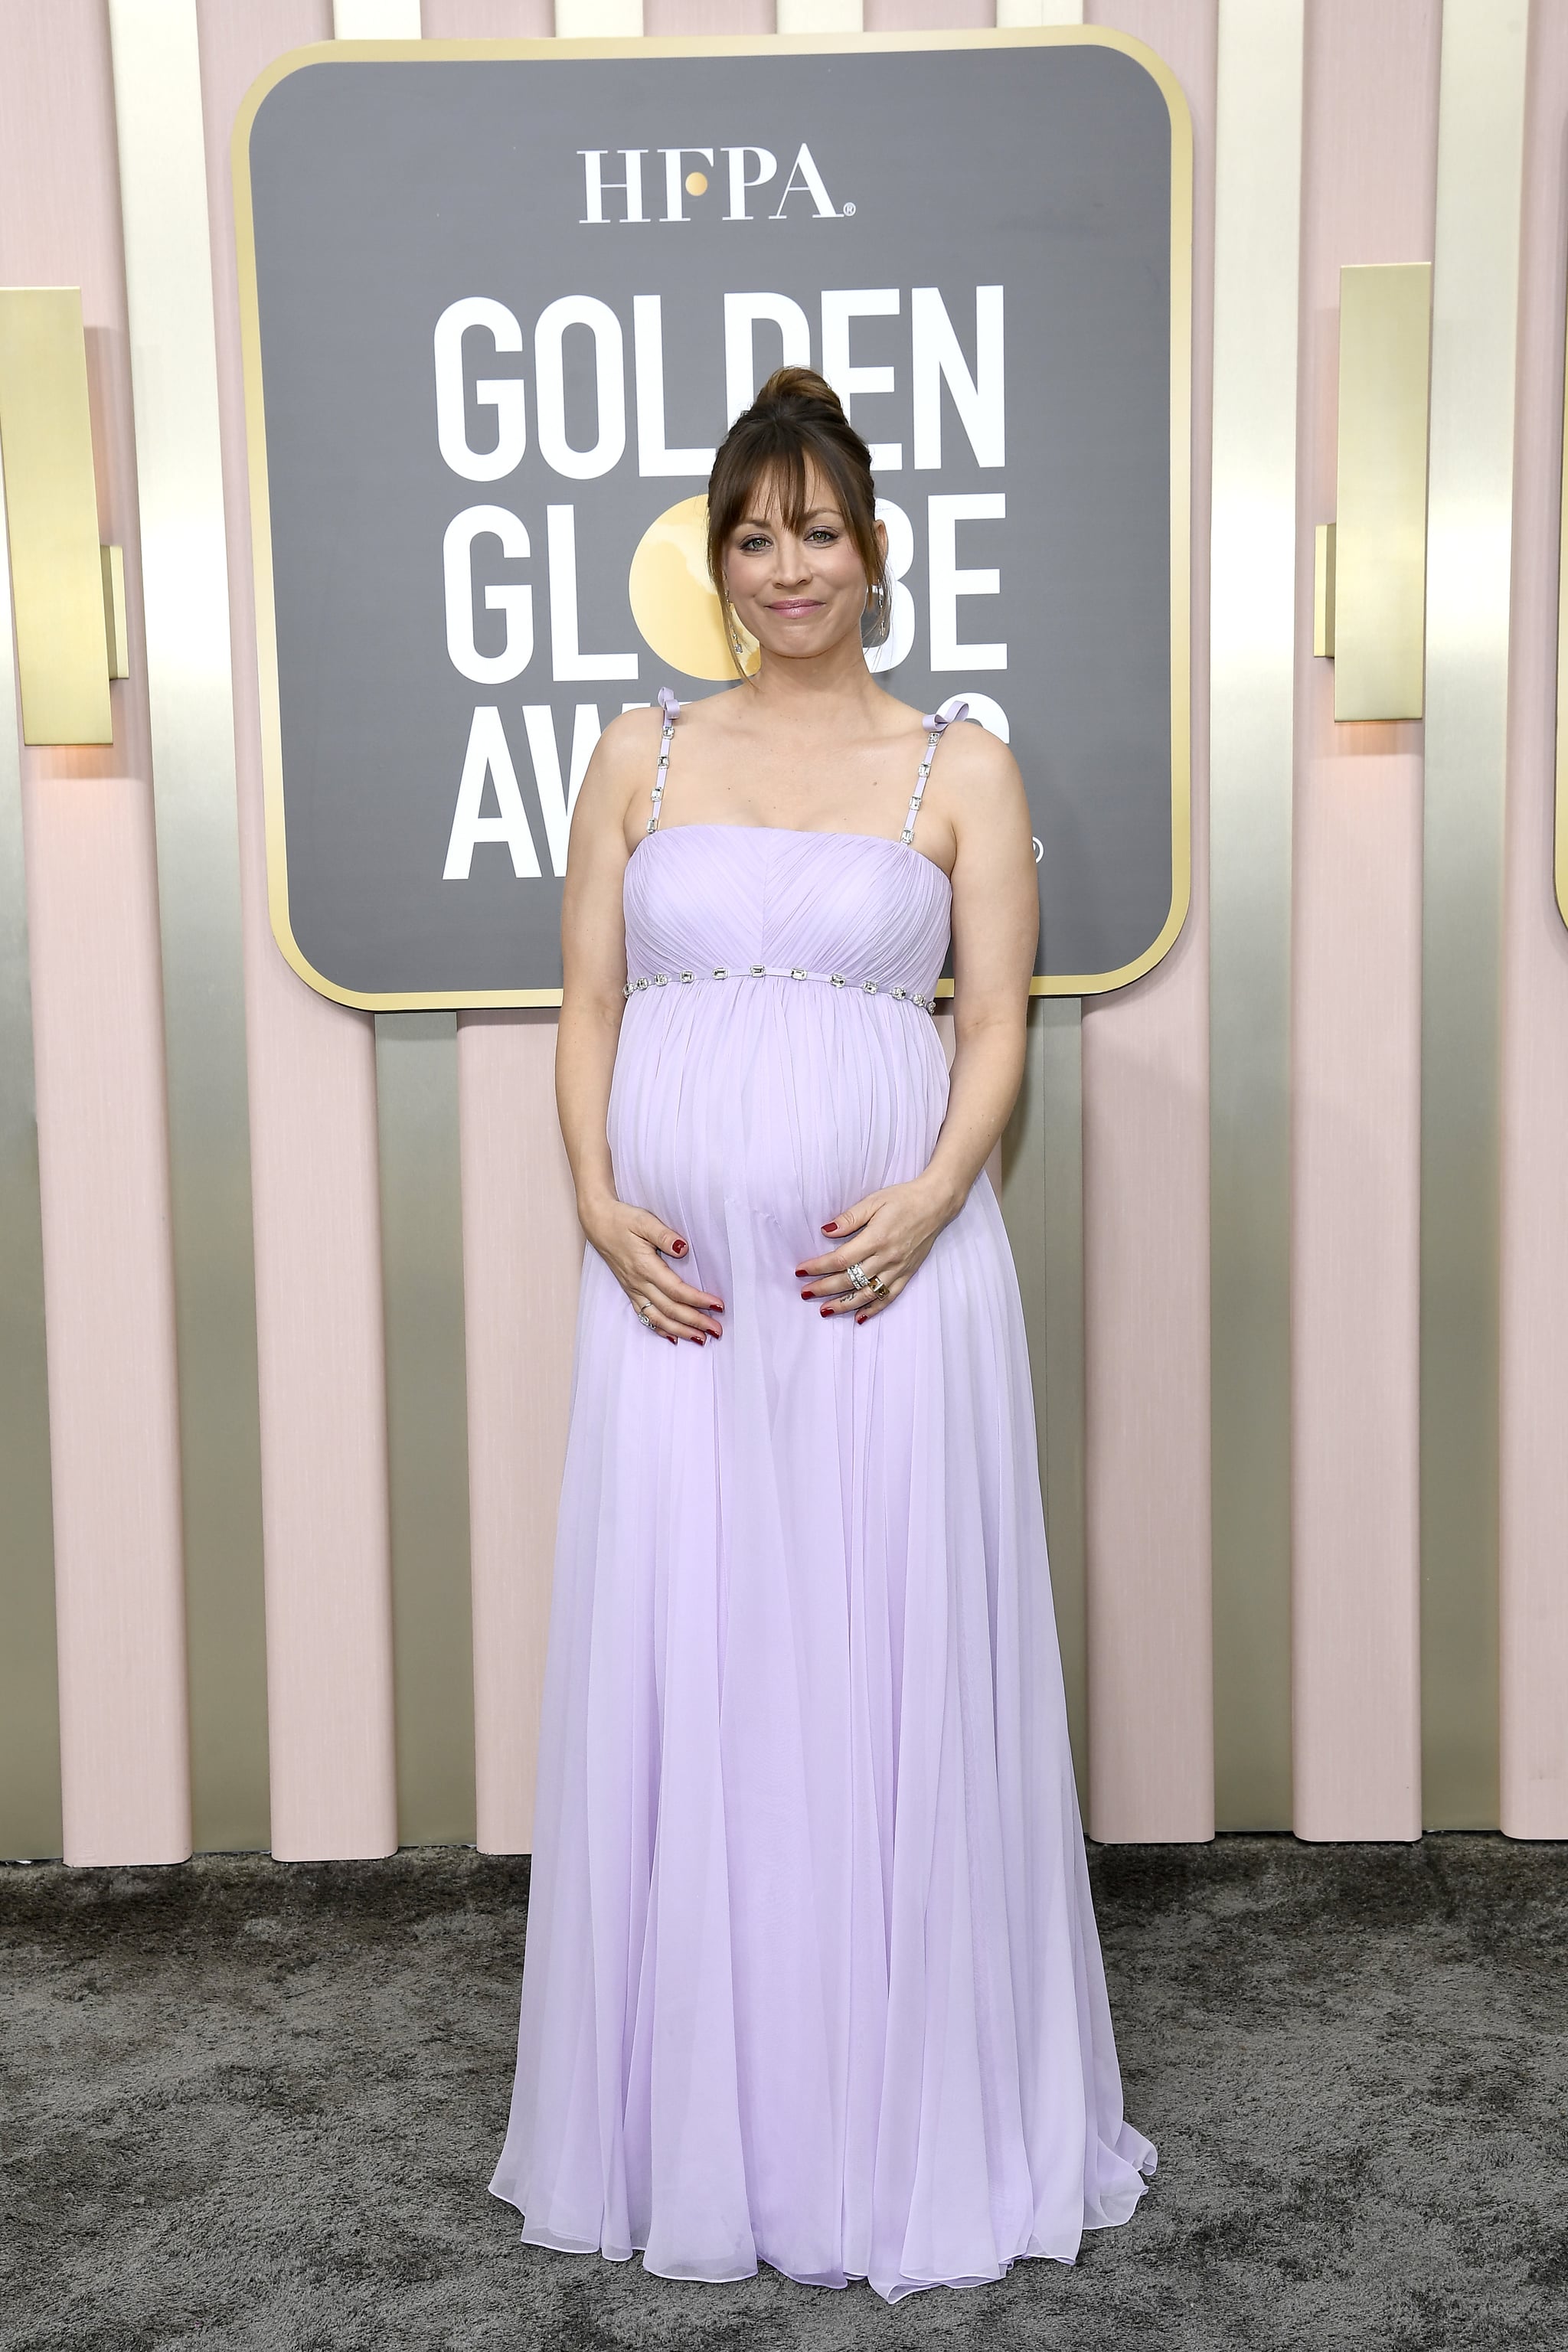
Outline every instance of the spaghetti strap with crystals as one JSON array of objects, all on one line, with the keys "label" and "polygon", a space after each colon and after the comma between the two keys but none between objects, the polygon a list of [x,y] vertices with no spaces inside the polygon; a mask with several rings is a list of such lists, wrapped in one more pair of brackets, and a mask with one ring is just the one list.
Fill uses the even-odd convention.
[{"label": "spaghetti strap with crystals", "polygon": [[900,839],[906,846],[911,844],[913,831],[938,742],[949,725],[967,719],[970,706],[966,700],[954,697],[942,703],[934,713],[926,715],[921,721],[928,731],[926,747]]},{"label": "spaghetti strap with crystals", "polygon": [[664,713],[656,781],[653,788],[651,814],[645,830],[649,835],[657,830],[667,776],[672,732],[680,706],[671,688],[667,686],[658,690],[658,704]]}]

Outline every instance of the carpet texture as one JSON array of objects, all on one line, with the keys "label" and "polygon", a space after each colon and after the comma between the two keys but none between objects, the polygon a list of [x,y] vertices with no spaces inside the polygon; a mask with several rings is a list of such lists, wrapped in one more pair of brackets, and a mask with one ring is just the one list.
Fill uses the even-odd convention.
[{"label": "carpet texture", "polygon": [[1286,1838],[1226,1837],[1205,1848],[1091,1848],[1092,1874],[1131,2116],[1159,2144],[1160,2172],[1131,2225],[1089,2237],[1077,2267],[1026,2261],[992,2286],[915,2294],[890,2311],[858,2283],[844,2292],[800,2287],[771,2272],[721,2286],[667,2282],[626,2265],[521,2247],[511,2211],[486,2193],[510,2095],[528,1866],[458,1850],[416,1850],[375,1864],[279,1865],[263,1857],[216,1857],[169,1869],[0,1868],[0,2345],[13,2352],[136,2352],[183,2345],[259,2352],[582,2352],[583,2347],[734,2352],[942,2344],[1070,2352],[1555,2352],[1568,2342],[1568,2225],[1563,2133],[1568,2104],[1568,1848],[1449,1835],[1407,1847],[1307,1847]]}]

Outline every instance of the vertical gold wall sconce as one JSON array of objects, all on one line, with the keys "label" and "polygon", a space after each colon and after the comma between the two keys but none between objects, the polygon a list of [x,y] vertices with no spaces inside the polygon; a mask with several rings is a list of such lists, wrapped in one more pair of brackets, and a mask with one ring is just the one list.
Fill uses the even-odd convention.
[{"label": "vertical gold wall sconce", "polygon": [[1431,318],[1430,264],[1345,267],[1341,273],[1337,511],[1334,523],[1318,526],[1315,571],[1314,653],[1335,660],[1335,720],[1421,719],[1424,709],[1426,502]]},{"label": "vertical gold wall sconce", "polygon": [[79,288],[0,289],[0,461],[3,465],[24,741],[30,745],[109,744],[114,739],[109,681],[128,676],[122,550],[100,547]]}]

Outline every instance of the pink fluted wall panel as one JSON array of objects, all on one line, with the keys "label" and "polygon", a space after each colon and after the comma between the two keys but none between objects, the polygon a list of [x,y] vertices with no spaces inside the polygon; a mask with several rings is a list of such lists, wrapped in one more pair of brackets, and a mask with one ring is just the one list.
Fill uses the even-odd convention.
[{"label": "pink fluted wall panel", "polygon": [[1139,982],[1083,1005],[1083,1066],[1089,1777],[1091,1832],[1108,1841],[1207,1839],[1214,1832],[1209,1394],[1209,1197],[1207,832],[1207,607],[1212,362],[1215,0],[1102,0],[1085,15],[1149,43],[1178,76],[1193,114],[1194,136],[1193,548],[1193,898],[1184,928],[1168,956]]},{"label": "pink fluted wall panel", "polygon": [[102,539],[124,546],[134,676],[113,689],[115,743],[100,750],[24,750],[23,794],[40,1164],[55,1533],[65,1854],[71,1863],[171,1862],[190,1853],[186,1685],[168,1160],[156,871],[145,676],[141,656],[139,541],[129,357],[107,18],[97,0],[16,0],[0,13],[0,84],[5,89],[7,136],[0,145],[0,281],[18,285],[81,285]]},{"label": "pink fluted wall panel", "polygon": [[1335,515],[1340,274],[1342,265],[1431,260],[1433,247],[1440,16],[1437,0],[1311,0],[1306,17],[1299,443],[1297,762],[1293,857],[1292,1116],[1293,1775],[1296,1831],[1305,1838],[1415,1839],[1420,1832],[1418,1446],[1422,769],[1420,724],[1334,724],[1332,664],[1311,656],[1314,528]]},{"label": "pink fluted wall panel", "polygon": [[1413,1839],[1420,1834],[1417,1387],[1421,761],[1417,753],[1299,759],[1295,858],[1292,1171],[1293,1489],[1292,1674],[1294,1827],[1306,1839]]},{"label": "pink fluted wall panel", "polygon": [[421,21],[424,37],[428,39],[523,39],[551,37],[553,33],[553,0],[423,0]]},{"label": "pink fluted wall panel", "polygon": [[579,1275],[584,1242],[552,1094],[557,1020],[552,1012],[467,1014],[458,1028],[474,1648],[478,1843],[482,1852],[531,1850],[536,1752],[558,1499],[563,1464]]},{"label": "pink fluted wall panel", "polygon": [[1540,5],[1532,11],[1527,107],[1517,421],[1510,750],[1505,821],[1502,1097],[1500,1663],[1501,1681],[1501,1825],[1511,1836],[1568,1838],[1568,1218],[1564,1214],[1564,1171],[1568,1166],[1568,935],[1552,893],[1554,726],[1568,719],[1555,709],[1559,547],[1557,487],[1560,478],[1568,215],[1563,179],[1563,122],[1568,114],[1568,11]]},{"label": "pink fluted wall panel", "polygon": [[251,555],[229,153],[232,121],[247,85],[280,52],[331,35],[328,0],[198,0],[213,254],[233,645],[259,1359],[273,1847],[279,1859],[342,1859],[386,1853],[396,1846],[387,1475],[374,1027],[370,1017],[317,996],[284,963],[268,919]]}]

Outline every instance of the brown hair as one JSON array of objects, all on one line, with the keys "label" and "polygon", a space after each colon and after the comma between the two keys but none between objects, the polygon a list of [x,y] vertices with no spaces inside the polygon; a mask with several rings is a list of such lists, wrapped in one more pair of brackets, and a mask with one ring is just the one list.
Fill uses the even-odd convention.
[{"label": "brown hair", "polygon": [[831,492],[863,563],[875,604],[862,635],[870,645],[885,641],[890,619],[890,598],[885,566],[876,538],[875,492],[868,447],[848,421],[838,397],[826,379],[807,368],[787,365],[770,375],[750,407],[734,421],[716,457],[709,482],[707,561],[737,668],[742,667],[733,649],[737,622],[723,580],[723,551],[763,480],[776,498],[786,527],[797,531],[805,520],[808,467],[814,467]]}]

